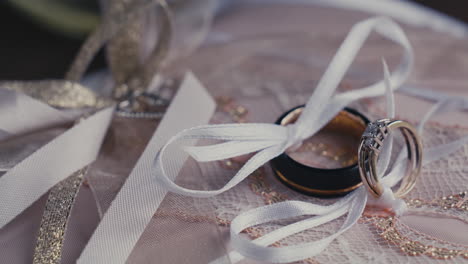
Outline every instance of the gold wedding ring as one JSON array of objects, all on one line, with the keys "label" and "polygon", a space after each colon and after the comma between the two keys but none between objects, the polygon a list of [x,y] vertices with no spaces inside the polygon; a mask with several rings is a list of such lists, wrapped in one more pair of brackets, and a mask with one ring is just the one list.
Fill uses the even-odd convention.
[{"label": "gold wedding ring", "polygon": [[398,129],[402,134],[406,143],[408,164],[401,184],[394,196],[401,197],[407,194],[414,186],[421,170],[422,160],[422,146],[421,141],[417,132],[413,125],[405,121],[385,119],[381,119],[371,123],[369,123],[361,139],[359,150],[358,160],[360,175],[363,182],[373,196],[380,197],[383,192],[383,187],[378,176],[377,169],[377,162],[379,154],[382,149],[384,142],[391,132]]},{"label": "gold wedding ring", "polygon": [[[292,189],[310,196],[325,197],[331,197],[342,196],[356,189],[362,185],[360,174],[357,162],[357,144],[369,121],[366,117],[357,111],[349,108],[345,108],[336,115],[321,131],[327,131],[333,133],[337,132],[356,141],[355,148],[352,153],[355,158],[351,159],[351,163],[338,168],[322,168],[310,166],[294,159],[287,151],[269,161],[279,181]],[[275,123],[284,126],[295,123],[302,113],[304,106],[303,105],[294,108],[283,114]]]}]

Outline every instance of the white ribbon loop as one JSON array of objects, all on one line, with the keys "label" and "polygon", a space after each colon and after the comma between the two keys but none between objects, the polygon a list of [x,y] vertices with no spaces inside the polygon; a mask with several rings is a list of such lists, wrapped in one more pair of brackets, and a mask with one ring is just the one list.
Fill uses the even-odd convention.
[{"label": "white ribbon loop", "polygon": [[398,89],[401,84],[405,82],[409,75],[413,65],[413,52],[410,44],[403,31],[396,23],[389,19],[384,17],[377,17],[362,21],[353,26],[348,35],[338,50],[320,81],[314,93],[310,98],[302,114],[297,122],[302,124],[306,128],[315,127],[315,129],[305,129],[300,132],[303,139],[307,138],[314,134],[347,105],[351,102],[363,98],[377,96],[384,94],[385,90],[385,84],[383,80],[369,86],[360,89],[342,93],[331,98],[361,47],[371,32],[375,31],[384,37],[398,44],[404,48],[404,54],[400,63],[397,68],[390,76],[390,82],[394,84],[393,89]]},{"label": "white ribbon loop", "polygon": [[[297,201],[287,201],[268,206],[261,207],[241,214],[235,218],[231,224],[231,239],[233,247],[244,256],[250,258],[273,263],[287,263],[302,260],[315,255],[324,250],[333,239],[340,235],[351,227],[359,218],[364,210],[367,198],[367,193],[364,188],[360,188],[353,193],[347,196],[336,203],[329,206],[323,206]],[[338,218],[347,213],[348,213],[346,218],[340,229],[331,235],[322,239],[302,244],[278,248],[274,247],[267,247],[271,244],[293,234],[315,227],[331,221]],[[242,230],[255,225],[272,221],[296,217],[303,215],[316,215],[312,217],[278,229],[253,241],[247,240],[239,235]]]},{"label": "white ribbon loop", "polygon": [[230,158],[250,153],[264,149],[282,142],[288,139],[288,132],[287,128],[273,124],[225,124],[227,125],[204,126],[188,129],[179,133],[169,141],[171,143],[179,140],[194,139],[229,140],[227,142],[206,146],[188,146],[183,149],[198,161],[210,161]]},{"label": "white ribbon loop", "polygon": [[[405,170],[405,164],[402,160],[406,154],[405,148],[402,148],[393,168],[382,180],[384,191],[383,195],[377,199],[368,194],[364,187],[362,187],[328,207],[329,211],[317,205],[309,204],[304,211],[304,215],[318,215],[305,220],[285,226],[252,241],[246,239],[240,236],[241,231],[252,226],[269,222],[275,220],[295,217],[299,215],[292,212],[285,212],[281,207],[289,207],[306,206],[301,204],[296,204],[297,201],[288,201],[266,206],[256,208],[241,214],[232,221],[231,228],[231,239],[237,252],[231,252],[231,256],[235,263],[244,257],[276,263],[283,263],[295,261],[315,256],[319,253],[335,238],[348,229],[358,221],[366,204],[392,209],[397,215],[402,215],[408,209],[403,200],[395,197],[391,189],[401,180]],[[348,216],[341,228],[334,234],[320,240],[296,246],[298,247],[269,248],[268,246],[280,240],[304,230],[320,225],[324,219],[330,221],[348,212]],[[437,113],[464,109],[468,99],[455,97],[450,97],[443,100],[431,108],[422,120],[418,127],[419,132],[421,133],[427,121]],[[468,135],[455,141],[433,147],[425,150],[424,165],[448,155],[468,143]],[[393,105],[393,100],[386,95],[389,100]],[[303,249],[302,250],[294,251],[298,248]]]},{"label": "white ribbon loop", "polygon": [[[418,125],[417,130],[419,134],[423,135],[424,125],[434,116],[446,112],[451,112],[459,110],[464,110],[468,109],[468,98],[448,96],[444,96],[441,100],[429,109],[429,110]],[[463,137],[448,143],[435,146],[424,150],[424,154],[423,165],[427,164],[445,157],[461,148],[463,146],[468,143],[468,136]],[[398,155],[395,161],[395,165],[393,171],[388,174],[388,175],[382,179],[382,184],[392,187],[396,185],[401,180],[404,175],[405,164],[403,161],[407,154],[406,148],[403,148]],[[420,89],[412,90],[408,89],[405,91],[411,91],[412,95],[424,98],[426,94],[424,90],[418,90]]]},{"label": "white ribbon loop", "polygon": [[[397,89],[409,75],[413,62],[413,54],[410,44],[400,27],[389,19],[382,17],[377,17],[362,21],[354,26],[335,55],[313,94],[307,103],[303,112],[296,123],[286,127],[272,124],[235,124],[203,126],[182,131],[169,140],[159,153],[155,160],[156,179],[173,192],[184,195],[199,197],[208,197],[217,195],[232,188],[265,163],[281,154],[288,148],[297,144],[316,133],[347,105],[355,100],[384,94],[386,90],[384,81],[359,89],[338,94],[331,98],[362,45],[373,30],[390,40],[395,42],[404,48],[403,60],[398,67],[389,77],[393,85],[392,90]],[[168,176],[165,169],[163,159],[169,145],[184,139],[212,139],[229,141],[220,144],[198,147],[188,147],[184,148],[190,155],[199,161],[211,161],[224,159],[258,151],[236,174],[225,186],[217,190],[194,190],[181,187],[174,183],[175,175]]]},{"label": "white ribbon loop", "polygon": [[[406,204],[402,199],[395,197],[390,186],[384,183],[384,192],[382,196],[376,199],[362,187],[331,205],[326,207],[308,203],[293,201],[284,202],[251,210],[236,217],[231,224],[231,239],[233,246],[242,256],[232,253],[231,257],[236,260],[240,260],[245,256],[263,261],[268,261],[278,263],[289,262],[303,259],[317,255],[323,250],[338,236],[353,226],[358,220],[367,204],[382,208],[391,208],[399,216],[407,210]],[[319,240],[294,246],[278,248],[270,248],[269,245],[284,238],[334,220],[345,214],[349,214],[341,228],[331,235]],[[248,240],[240,236],[241,231],[252,226],[269,222],[274,220],[285,219],[299,216],[302,215],[317,215],[296,223],[288,225],[267,234],[253,241]],[[395,114],[395,104],[387,65],[383,59],[384,80],[387,102],[387,116],[393,118]],[[382,173],[386,171],[389,164],[392,149],[391,145],[383,150],[379,165],[378,172]],[[391,174],[402,174],[401,165],[392,169]],[[294,210],[299,207],[300,211]]]},{"label": "white ribbon loop", "polygon": [[[232,188],[265,163],[284,152],[288,148],[293,146],[316,133],[347,105],[356,100],[386,94],[387,100],[387,117],[394,118],[395,110],[393,92],[407,79],[413,64],[413,54],[410,44],[400,27],[389,19],[378,17],[360,22],[353,27],[334,57],[301,115],[295,124],[285,127],[269,124],[238,124],[203,126],[182,131],[169,140],[156,157],[155,164],[157,180],[170,191],[187,196],[206,197],[217,195]],[[256,260],[277,263],[293,262],[317,255],[329,245],[334,239],[354,225],[358,220],[367,204],[393,209],[396,214],[403,214],[406,210],[406,205],[403,200],[394,196],[391,188],[398,183],[403,175],[404,163],[402,159],[408,154],[402,149],[391,172],[381,180],[384,187],[384,194],[377,199],[368,197],[368,193],[363,186],[331,206],[323,206],[297,201],[288,201],[254,209],[241,214],[231,222],[231,239],[233,248],[242,255],[231,253],[233,260],[238,261],[245,256]],[[165,171],[164,156],[169,145],[183,139],[211,139],[228,141],[220,144],[184,148],[190,155],[199,161],[214,161],[256,152],[226,185],[217,190],[195,190],[181,187],[174,183],[175,175],[168,176]],[[384,80],[363,88],[333,95],[335,91],[367,37],[373,30],[403,47],[404,53],[402,61],[395,71],[390,74],[384,60]],[[286,237],[331,221],[346,214],[344,224],[333,234],[319,240],[307,243],[279,248],[268,246]],[[309,214],[310,218],[280,228],[253,241],[243,238],[240,234],[244,229],[267,222],[295,217]],[[426,121],[434,114],[443,110],[452,109],[453,105],[449,102],[436,105],[421,122],[418,129],[420,134]],[[379,173],[384,174],[390,162],[391,146],[383,150],[378,167]],[[455,146],[444,146],[442,156],[456,150]],[[455,105],[461,107],[467,105],[464,101]]]}]

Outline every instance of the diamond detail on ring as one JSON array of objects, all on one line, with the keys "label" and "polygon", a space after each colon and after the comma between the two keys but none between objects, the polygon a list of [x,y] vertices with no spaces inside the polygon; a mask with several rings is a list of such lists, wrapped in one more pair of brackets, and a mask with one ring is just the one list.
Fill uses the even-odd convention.
[{"label": "diamond detail on ring", "polygon": [[369,123],[364,132],[363,135],[364,146],[374,150],[377,151],[382,147],[382,144],[384,140],[388,134],[388,128],[387,126],[388,120],[381,120]]}]

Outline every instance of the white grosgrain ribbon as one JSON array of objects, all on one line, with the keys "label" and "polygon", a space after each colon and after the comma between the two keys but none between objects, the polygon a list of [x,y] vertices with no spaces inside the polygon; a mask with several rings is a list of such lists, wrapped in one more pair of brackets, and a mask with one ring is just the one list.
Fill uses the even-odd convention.
[{"label": "white grosgrain ribbon", "polygon": [[[359,89],[342,93],[332,96],[361,47],[371,32],[375,31],[384,37],[402,46],[404,50],[403,60],[389,77],[396,90],[407,78],[413,65],[413,52],[408,40],[400,27],[388,18],[380,17],[374,17],[360,22],[353,26],[350,32],[338,50],[309,100],[302,114],[296,123],[286,126],[271,124],[232,124],[200,126],[185,130],[171,138],[158,154],[155,165],[157,180],[166,186],[168,190],[179,194],[197,197],[208,197],[217,195],[230,189],[238,184],[259,167],[282,153],[288,148],[299,143],[317,132],[348,104],[359,99],[378,96],[385,93],[385,83],[381,81],[369,86]],[[223,140],[228,142],[207,146],[186,147],[185,150],[198,161],[205,162],[225,159],[258,151],[237,173],[225,186],[217,190],[196,190],[184,188],[174,183],[173,176],[168,176],[163,161],[168,146],[176,141],[185,139],[206,139]]]},{"label": "white grosgrain ribbon", "polygon": [[[215,110],[215,102],[204,88],[192,74],[188,73],[184,79],[158,127],[127,179],[105,214],[77,261],[78,264],[101,263],[125,263],[133,248],[168,192],[164,187],[155,183],[152,168],[155,156],[166,141],[178,131],[193,126],[207,123]],[[180,155],[168,155],[171,161],[171,167],[180,170],[188,156],[184,153]]]},{"label": "white grosgrain ribbon", "polygon": [[[183,195],[198,197],[211,197],[231,189],[258,168],[290,147],[313,135],[347,105],[355,100],[387,94],[387,113],[389,118],[395,115],[393,91],[399,88],[408,76],[413,64],[413,54],[410,44],[399,26],[387,18],[377,17],[362,21],[354,26],[335,55],[300,117],[294,124],[286,126],[270,124],[232,124],[200,126],[185,130],[172,137],[161,150],[155,160],[156,179],[170,191]],[[402,200],[394,197],[391,188],[399,182],[403,174],[404,164],[401,160],[406,154],[403,150],[399,157],[399,161],[382,181],[385,190],[380,199],[369,198],[366,189],[362,187],[331,205],[324,206],[298,201],[287,201],[250,210],[239,215],[231,222],[231,239],[233,248],[237,251],[230,254],[231,260],[235,263],[245,257],[273,263],[283,263],[297,261],[311,257],[321,252],[337,237],[357,223],[367,203],[391,208],[398,214],[404,213],[407,207]],[[205,162],[225,159],[250,153],[257,152],[236,174],[225,186],[217,190],[195,190],[182,187],[174,183],[175,175],[167,175],[164,162],[164,155],[169,145],[183,139],[207,139],[222,140],[227,142],[207,146],[185,147],[186,151],[198,161]],[[373,30],[404,48],[404,55],[402,61],[393,73],[389,74],[384,62],[385,79],[375,84],[356,90],[340,93],[332,96],[354,58],[368,36]],[[294,234],[323,224],[338,218],[347,214],[345,221],[337,231],[329,236],[313,242],[279,248],[267,246],[273,243]],[[305,215],[311,217],[281,228],[252,241],[244,238],[239,234],[246,228],[276,220],[292,218]],[[378,168],[380,172],[384,172],[389,163],[391,147],[382,152]],[[449,102],[445,102],[436,105],[421,122],[418,129],[421,133],[426,120]],[[457,149],[456,145],[446,146],[441,156],[445,156]],[[432,150],[428,150],[428,157],[425,162],[440,158]],[[465,143],[468,138],[460,139]]]},{"label": "white grosgrain ribbon", "polygon": [[[109,107],[95,113],[78,124],[72,127],[34,152],[29,156],[11,168],[7,168],[6,173],[0,177],[0,229],[7,224],[37,200],[55,185],[69,176],[74,172],[84,167],[94,161],[97,155],[113,114],[113,107]],[[55,125],[67,123],[77,118],[77,112],[68,112],[55,109],[37,100],[18,92],[0,89],[0,110],[0,130],[4,132],[0,134],[0,140],[16,135]]]},{"label": "white grosgrain ribbon", "polygon": [[71,121],[76,118],[76,114],[68,113],[55,109],[40,101],[15,91],[4,89],[0,89],[0,132],[0,141],[10,136],[20,134],[22,133]]},{"label": "white grosgrain ribbon", "polygon": [[[374,198],[362,187],[331,205],[325,206],[299,201],[287,201],[250,210],[237,216],[231,223],[231,240],[234,248],[237,252],[233,251],[228,255],[234,264],[246,257],[263,261],[279,263],[290,262],[305,259],[317,255],[322,251],[336,238],[353,226],[361,216],[367,204],[371,204],[380,207],[393,209],[397,215],[405,212],[406,208],[404,201],[394,196],[390,185],[383,183],[384,192],[378,200]],[[294,246],[277,248],[267,246],[282,239],[308,229],[313,228],[336,219],[344,215],[347,214],[346,219],[338,231],[329,236],[319,240]],[[278,229],[252,241],[246,239],[240,236],[241,232],[249,227],[273,221],[308,215],[312,217]],[[395,104],[387,64],[383,59],[384,73],[384,80],[387,102],[387,116],[393,119],[395,115]],[[378,163],[378,172],[386,171],[390,162],[392,138],[391,136],[388,143],[390,147],[383,150]],[[402,173],[403,166],[398,166],[392,170],[391,174]],[[216,259],[212,264],[221,262],[221,259]]]},{"label": "white grosgrain ribbon", "polygon": [[[287,201],[252,209],[237,216],[231,223],[231,240],[236,251],[229,254],[232,263],[236,263],[245,257],[275,263],[283,263],[296,261],[315,256],[327,247],[334,239],[354,225],[360,217],[366,205],[373,205],[393,209],[397,215],[405,214],[406,206],[403,200],[394,197],[391,188],[398,184],[404,174],[405,164],[402,160],[406,155],[406,149],[402,148],[395,164],[390,173],[381,178],[384,189],[384,193],[378,200],[369,195],[363,186],[330,206],[317,205],[300,201]],[[341,227],[333,234],[319,240],[294,246],[278,248],[268,246],[284,238],[305,230],[318,226],[342,216],[347,213],[347,217]],[[239,234],[247,228],[257,225],[277,220],[293,218],[298,216],[311,216],[310,218],[285,226],[262,236],[252,241],[246,239]],[[422,119],[417,129],[420,135],[423,131],[424,126],[431,117],[440,113],[458,110],[467,110],[468,98],[452,97],[444,97],[438,103],[434,105]],[[423,165],[438,160],[449,155],[468,143],[468,135],[448,143],[425,149]],[[379,163],[378,169],[380,173],[386,170],[388,155],[391,151],[389,147]],[[394,105],[393,99],[387,95],[390,105]],[[211,263],[221,263],[221,259],[217,259]],[[419,97],[424,95],[414,94]]]}]

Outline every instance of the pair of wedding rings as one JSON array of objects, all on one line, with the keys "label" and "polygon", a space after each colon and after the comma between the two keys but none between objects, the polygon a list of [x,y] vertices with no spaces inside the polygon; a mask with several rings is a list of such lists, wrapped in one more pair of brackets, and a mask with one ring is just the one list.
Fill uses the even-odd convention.
[{"label": "pair of wedding rings", "polygon": [[[395,193],[396,196],[401,197],[408,193],[414,186],[421,169],[422,161],[422,145],[416,129],[410,123],[400,120],[383,119],[371,122],[363,115],[353,109],[345,108],[321,130],[335,129],[361,141],[358,148],[357,161],[353,164],[345,167],[333,169],[316,168],[302,163],[294,159],[286,152],[272,160],[271,165],[278,179],[286,185],[296,190],[309,195],[327,197],[339,196],[349,193],[364,184],[374,197],[380,197],[384,189],[380,179],[380,175],[377,169],[377,163],[385,142],[393,131],[400,131],[405,141],[407,153],[407,164],[404,176],[399,188]],[[305,106],[299,106],[288,111],[279,118],[276,123],[282,125],[287,125],[295,122]]]}]

